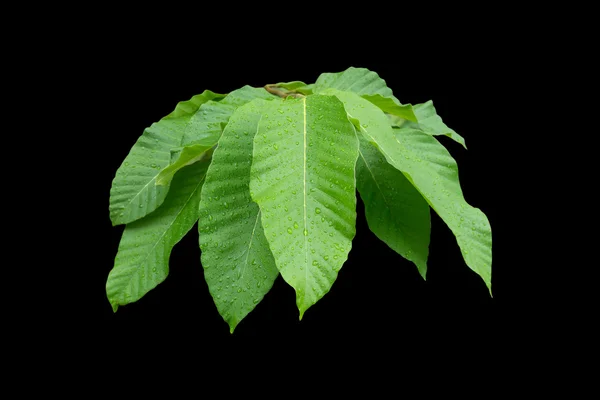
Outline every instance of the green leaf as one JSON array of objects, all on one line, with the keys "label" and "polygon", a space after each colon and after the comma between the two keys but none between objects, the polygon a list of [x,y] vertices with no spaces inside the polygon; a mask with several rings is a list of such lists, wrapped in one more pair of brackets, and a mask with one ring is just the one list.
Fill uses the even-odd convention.
[{"label": "green leaf", "polygon": [[289,98],[281,104],[273,104],[265,109],[254,142],[254,155],[251,171],[250,189],[252,198],[259,205],[264,232],[274,256],[277,267],[285,280],[296,290],[296,301],[301,318],[306,310],[329,291],[351,248],[351,241],[355,234],[356,202],[354,169],[358,155],[358,144],[354,129],[348,119],[342,103],[333,96],[312,95],[301,99]]},{"label": "green leaf", "polygon": [[290,82],[284,83],[282,81],[275,86],[299,93],[306,95],[312,94],[312,86],[314,85],[308,85],[303,82],[299,81],[294,81]]},{"label": "green leaf", "polygon": [[229,325],[232,333],[237,325],[262,299],[272,286],[278,272],[261,224],[259,207],[251,199],[249,189],[253,142],[261,115],[260,111],[269,102],[257,99],[237,109],[233,114],[219,141],[211,162],[203,188],[199,208],[199,226],[201,257],[205,278],[219,313]]},{"label": "green leaf", "polygon": [[165,279],[168,273],[168,262],[171,250],[192,227],[198,218],[198,204],[200,200],[200,193],[208,162],[199,162],[182,169],[174,178],[170,190],[162,206],[151,214],[140,220],[127,225],[124,231],[119,247],[114,266],[109,275],[106,286],[108,298],[115,312],[119,305],[135,302]]},{"label": "green leaf", "polygon": [[351,67],[344,71],[337,73],[324,73],[319,76],[314,86],[313,92],[316,94],[330,88],[345,91],[350,91],[359,95],[380,95],[385,98],[391,98],[396,104],[400,105],[398,99],[394,97],[392,91],[387,85],[385,80],[381,79],[378,74],[365,68],[359,68]]},{"label": "green leaf", "polygon": [[191,119],[181,142],[181,146],[185,146],[193,144],[199,144],[210,147],[216,144],[223,130],[223,127],[228,121],[233,112],[239,107],[257,98],[269,100],[277,97],[267,92],[264,88],[254,88],[247,85],[228,94],[226,98],[218,102],[213,101],[203,104],[198,111]]},{"label": "green leaf", "polygon": [[369,227],[373,233],[395,251],[416,265],[421,276],[425,279],[427,267],[428,250],[430,235],[430,217],[429,206],[422,196],[404,176],[401,172],[389,164],[380,152],[361,135],[359,135],[360,146],[359,155],[356,167],[357,188],[365,205],[365,213]]},{"label": "green leaf", "polygon": [[491,293],[491,229],[485,214],[478,209],[471,206],[465,201],[460,187],[456,162],[444,147],[432,136],[416,129],[392,129],[385,114],[370,102],[353,93],[328,90],[343,101],[350,118],[360,121],[360,130],[372,144],[376,146],[390,164],[402,172],[454,233],[467,265],[474,271],[481,276]]},{"label": "green leaf", "polygon": [[[442,135],[447,136],[459,143],[466,149],[466,146],[464,138],[446,125],[438,115],[432,101],[430,100],[425,103],[413,105],[413,107],[418,123],[408,121],[398,124],[399,121],[395,121],[398,127],[410,129],[418,129],[430,135]],[[405,118],[401,115],[397,114],[385,110],[383,111]]]},{"label": "green leaf", "polygon": [[417,121],[417,117],[414,113],[412,105],[400,105],[395,102],[391,98],[387,98],[378,94],[376,95],[366,95],[360,96],[367,100],[379,107],[384,112],[401,118],[404,120]]},{"label": "green leaf", "polygon": [[200,145],[190,145],[192,146],[187,146],[181,149],[178,153],[177,159],[159,173],[156,179],[156,185],[169,185],[176,172],[186,166],[210,157],[212,154],[212,147]]},{"label": "green leaf", "polygon": [[147,128],[133,146],[122,164],[117,171],[111,187],[109,204],[110,218],[113,225],[125,224],[139,219],[152,212],[162,204],[169,190],[167,186],[156,186],[155,181],[161,170],[170,164],[171,149],[179,146],[187,125],[191,117],[201,105],[213,99],[225,96],[206,90],[202,94],[194,96],[190,100],[178,103],[174,111],[156,123]]}]

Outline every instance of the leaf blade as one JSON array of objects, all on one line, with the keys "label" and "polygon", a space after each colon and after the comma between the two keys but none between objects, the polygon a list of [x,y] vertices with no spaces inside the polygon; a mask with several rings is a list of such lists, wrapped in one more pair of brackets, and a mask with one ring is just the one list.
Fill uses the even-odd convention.
[{"label": "leaf blade", "polygon": [[429,205],[402,173],[388,163],[376,147],[369,143],[366,139],[359,135],[359,156],[356,169],[357,181],[357,187],[365,206],[365,214],[369,227],[374,234],[396,252],[414,263],[422,277],[426,279],[427,263],[430,234],[430,220]]},{"label": "leaf blade", "polygon": [[190,120],[181,141],[181,146],[186,146],[196,144],[208,146],[212,146],[216,144],[223,130],[233,112],[239,107],[257,98],[268,100],[277,97],[267,92],[264,88],[255,88],[247,85],[231,92],[222,100],[218,102],[212,101],[203,104]]},{"label": "leaf blade", "polygon": [[178,146],[191,117],[201,105],[213,99],[224,97],[225,96],[206,90],[202,94],[194,96],[190,100],[178,103],[174,111],[156,123],[145,129],[143,133],[133,146],[116,173],[111,186],[109,204],[109,214],[113,226],[132,222],[141,218],[153,211],[161,205],[168,192],[168,186],[155,186],[156,178],[160,171],[170,164],[170,150]]},{"label": "leaf blade", "polygon": [[414,112],[412,104],[404,105],[397,104],[393,99],[384,97],[378,94],[375,95],[363,95],[360,96],[369,101],[378,107],[386,113],[402,118],[402,119],[416,122],[418,121],[417,117]]},{"label": "leaf blade", "polygon": [[[447,126],[442,119],[437,113],[432,101],[430,100],[424,103],[414,105],[413,108],[418,122],[407,121],[399,126],[399,128],[406,129],[417,129],[434,136],[440,135],[447,136],[463,146],[466,149],[465,139],[455,131]],[[390,113],[401,117],[403,116],[401,115]]]},{"label": "leaf blade", "polygon": [[212,147],[201,145],[193,145],[182,148],[177,157],[176,160],[162,170],[161,170],[156,179],[156,185],[161,185],[165,186],[169,185],[174,175],[184,167],[212,156]]},{"label": "leaf blade", "polygon": [[254,155],[251,171],[250,189],[252,198],[260,207],[262,224],[277,266],[284,280],[296,289],[296,300],[301,319],[305,311],[329,291],[347,257],[355,233],[356,205],[354,165],[358,156],[358,145],[353,126],[349,123],[342,103],[334,97],[313,95],[302,99],[288,99],[280,105],[267,108],[264,113],[254,140]]},{"label": "leaf blade", "polygon": [[261,116],[260,109],[265,106],[266,101],[258,99],[240,107],[233,113],[228,124],[220,138],[218,146],[214,153],[202,191],[199,207],[199,226],[201,257],[205,279],[219,313],[228,324],[232,334],[236,327],[255,307],[269,291],[279,273],[277,269],[262,227],[259,207],[251,200],[249,188],[253,140]]},{"label": "leaf blade", "polygon": [[168,273],[168,262],[171,250],[192,227],[196,221],[198,216],[197,209],[200,198],[200,191],[209,162],[198,162],[182,169],[175,177],[171,185],[171,189],[162,206],[153,213],[140,220],[127,225],[124,231],[115,260],[114,268],[110,271],[106,284],[107,296],[115,312],[119,305],[129,304],[138,300],[164,280]]}]

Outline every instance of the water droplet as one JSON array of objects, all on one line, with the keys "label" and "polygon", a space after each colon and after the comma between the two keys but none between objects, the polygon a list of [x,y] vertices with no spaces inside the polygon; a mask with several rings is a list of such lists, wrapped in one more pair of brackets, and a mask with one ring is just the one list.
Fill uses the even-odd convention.
[{"label": "water droplet", "polygon": [[311,253],[313,254],[317,251],[315,249],[311,249]]},{"label": "water droplet", "polygon": [[156,273],[157,269],[154,267],[153,269],[152,267],[152,272]]},{"label": "water droplet", "polygon": [[287,115],[286,119],[288,122],[292,122],[292,118],[288,116]]},{"label": "water droplet", "polygon": [[292,217],[290,216],[288,216],[288,221],[291,221],[292,219]]},{"label": "water droplet", "polygon": [[323,217],[321,217],[321,222],[325,222],[325,218]]},{"label": "water droplet", "polygon": [[242,291],[242,288],[238,288],[237,291],[239,293],[243,292]]},{"label": "water droplet", "polygon": [[225,202],[223,204],[225,208],[228,208],[228,204],[229,203]]},{"label": "water droplet", "polygon": [[325,255],[324,258],[326,261],[330,258],[329,257],[328,255]]},{"label": "water droplet", "polygon": [[139,208],[142,208],[144,206],[141,204],[140,203]]},{"label": "water droplet", "polygon": [[313,266],[318,266],[318,262],[315,260],[313,260],[312,263]]},{"label": "water droplet", "polygon": [[209,221],[212,221],[213,220],[213,216],[211,215],[208,216]]},{"label": "water droplet", "polygon": [[317,207],[315,210],[316,215],[317,214],[320,214],[321,213],[321,209]]},{"label": "water droplet", "polygon": [[334,259],[338,259],[338,255],[334,255],[333,257]]},{"label": "water droplet", "polygon": [[292,190],[292,194],[296,194],[297,193],[296,190]]},{"label": "water droplet", "polygon": [[156,168],[156,164],[154,163],[152,163],[151,166],[152,168]]},{"label": "water droplet", "polygon": [[293,226],[295,226],[293,227],[297,229],[299,226],[297,222],[294,222]]},{"label": "water droplet", "polygon": [[129,166],[129,162],[125,162],[124,164],[125,166]]},{"label": "water droplet", "polygon": [[290,228],[288,228],[287,231],[289,234],[292,234],[292,229]]},{"label": "water droplet", "polygon": [[304,236],[307,236],[308,235],[308,231],[309,230],[305,229],[303,231]]},{"label": "water droplet", "polygon": [[278,146],[277,144],[273,144],[274,151],[275,149],[277,151],[279,147]]},{"label": "water droplet", "polygon": [[286,207],[284,207],[284,211],[287,212],[288,212],[288,208]]},{"label": "water droplet", "polygon": [[255,304],[257,304],[259,301],[259,299],[254,299],[253,302]]}]

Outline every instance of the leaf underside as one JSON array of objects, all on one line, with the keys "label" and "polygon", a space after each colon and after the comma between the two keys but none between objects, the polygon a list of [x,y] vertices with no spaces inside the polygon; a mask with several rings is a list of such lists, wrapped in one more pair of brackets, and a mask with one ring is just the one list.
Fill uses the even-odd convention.
[{"label": "leaf underside", "polygon": [[428,251],[430,235],[430,217],[429,206],[420,194],[405,177],[402,173],[388,163],[377,148],[360,135],[360,152],[356,167],[357,183],[357,188],[365,205],[365,214],[370,230],[391,248],[398,253],[415,264],[422,277],[426,277]]}]

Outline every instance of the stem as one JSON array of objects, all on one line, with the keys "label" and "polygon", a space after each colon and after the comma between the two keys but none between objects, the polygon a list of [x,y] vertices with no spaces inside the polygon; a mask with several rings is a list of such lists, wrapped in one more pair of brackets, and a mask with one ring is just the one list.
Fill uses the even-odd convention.
[{"label": "stem", "polygon": [[283,98],[292,97],[297,98],[306,97],[300,93],[298,93],[294,91],[288,91],[284,89],[277,86],[277,84],[268,84],[263,87],[270,93],[276,95]]}]

